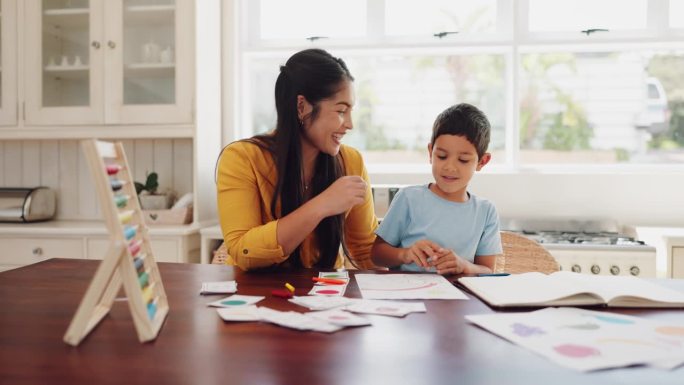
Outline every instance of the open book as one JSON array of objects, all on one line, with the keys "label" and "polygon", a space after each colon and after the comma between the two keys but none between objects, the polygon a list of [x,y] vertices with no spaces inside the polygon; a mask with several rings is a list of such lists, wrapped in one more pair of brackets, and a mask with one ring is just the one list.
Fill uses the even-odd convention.
[{"label": "open book", "polygon": [[593,276],[561,271],[547,275],[535,272],[499,277],[463,277],[457,281],[491,306],[496,307],[578,306],[589,305],[602,305],[614,307],[684,307],[684,293],[664,287],[640,278],[629,276]]}]

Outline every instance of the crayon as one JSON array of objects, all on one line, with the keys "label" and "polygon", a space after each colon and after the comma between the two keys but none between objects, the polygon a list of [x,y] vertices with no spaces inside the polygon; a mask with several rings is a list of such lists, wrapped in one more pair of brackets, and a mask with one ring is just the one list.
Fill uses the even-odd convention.
[{"label": "crayon", "polygon": [[312,280],[315,282],[330,284],[346,284],[347,282],[345,280],[328,278],[313,277]]},{"label": "crayon", "polygon": [[290,283],[285,283],[285,287],[292,293],[296,292],[295,291],[294,285],[293,287]]}]

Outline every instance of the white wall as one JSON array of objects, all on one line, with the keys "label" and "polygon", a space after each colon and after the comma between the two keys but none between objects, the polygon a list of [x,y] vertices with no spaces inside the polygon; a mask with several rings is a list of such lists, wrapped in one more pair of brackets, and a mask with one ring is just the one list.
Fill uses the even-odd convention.
[{"label": "white wall", "polygon": [[[473,178],[470,191],[492,201],[496,205],[501,218],[532,218],[555,219],[575,218],[586,219],[596,218],[616,220],[620,225],[678,227],[684,227],[684,172],[673,172],[657,174],[647,172],[631,173],[621,173],[584,174],[566,173],[477,173]],[[432,181],[432,174],[388,174],[370,173],[372,184],[418,184]]]},{"label": "white wall", "polygon": [[[78,140],[9,140],[0,142],[0,187],[26,187],[47,186],[57,191],[57,219],[66,220],[95,220],[102,219],[98,206],[97,197],[93,192],[94,185]],[[173,188],[180,196],[193,190],[193,148],[192,139],[137,139],[135,140],[122,140],[134,180],[144,182],[148,172],[156,171],[159,176],[159,191]]]}]

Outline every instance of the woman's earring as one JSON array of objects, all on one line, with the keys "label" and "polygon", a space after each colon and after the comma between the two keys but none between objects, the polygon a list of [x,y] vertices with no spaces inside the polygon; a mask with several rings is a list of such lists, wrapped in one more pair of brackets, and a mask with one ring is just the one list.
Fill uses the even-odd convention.
[{"label": "woman's earring", "polygon": [[300,127],[303,127],[304,123],[303,125],[303,118],[302,120],[300,117],[299,122]]}]

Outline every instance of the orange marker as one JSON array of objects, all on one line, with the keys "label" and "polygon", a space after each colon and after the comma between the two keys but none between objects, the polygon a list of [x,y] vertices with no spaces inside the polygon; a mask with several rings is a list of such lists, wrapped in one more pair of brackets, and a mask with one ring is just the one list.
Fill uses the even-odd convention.
[{"label": "orange marker", "polygon": [[348,283],[344,280],[328,278],[313,277],[312,280],[315,282],[331,284],[345,284]]}]

